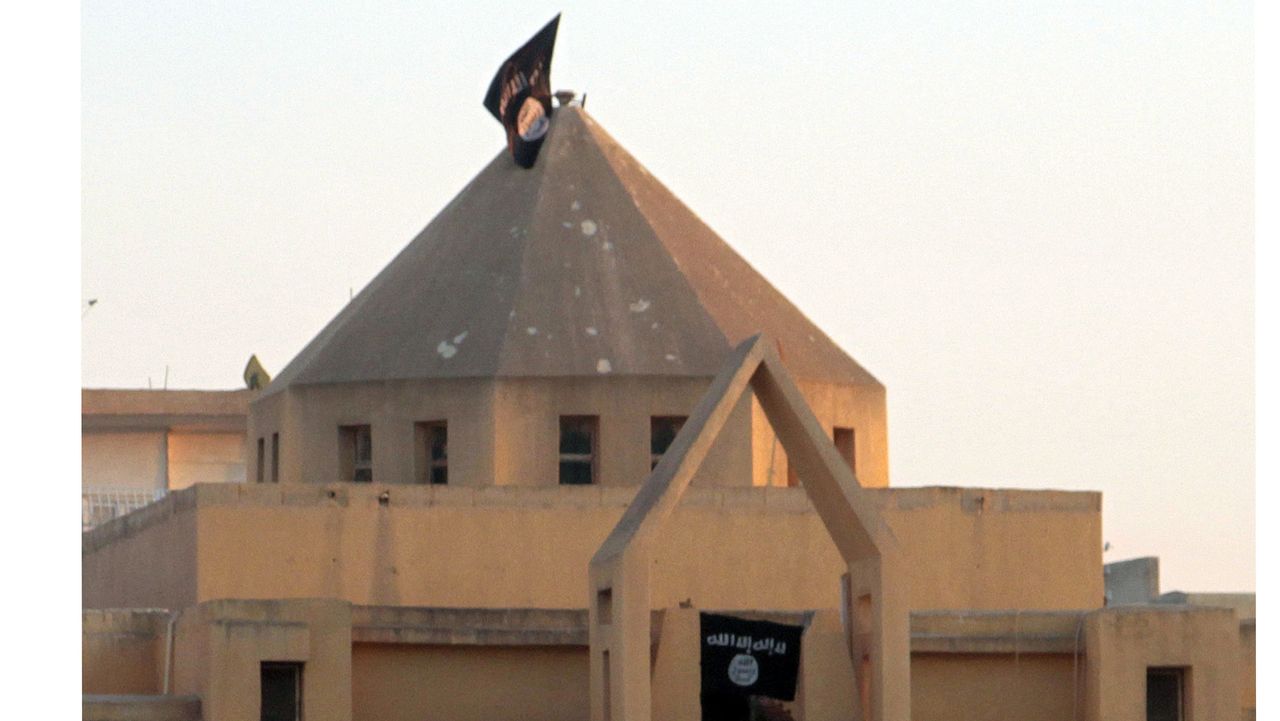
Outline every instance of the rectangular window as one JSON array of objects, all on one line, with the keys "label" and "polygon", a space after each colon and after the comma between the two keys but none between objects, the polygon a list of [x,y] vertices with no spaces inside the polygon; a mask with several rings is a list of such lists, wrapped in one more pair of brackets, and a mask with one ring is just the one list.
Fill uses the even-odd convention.
[{"label": "rectangular window", "polygon": [[666,452],[688,418],[684,416],[656,416],[651,418],[651,435],[650,439],[651,453],[651,470],[655,468],[661,458]]},{"label": "rectangular window", "polygon": [[260,721],[302,721],[302,683],[303,663],[262,662],[260,666]]},{"label": "rectangular window", "polygon": [[272,433],[272,440],[271,467],[271,478],[274,483],[280,483],[279,468],[279,454],[280,448],[279,433]]},{"label": "rectangular window", "polygon": [[1147,721],[1185,721],[1185,668],[1149,667],[1147,671],[1146,693],[1147,697]]},{"label": "rectangular window", "polygon": [[354,425],[352,426],[340,426],[339,431],[342,456],[341,471],[342,479],[355,482],[373,482],[371,425]]},{"label": "rectangular window", "polygon": [[563,485],[588,485],[596,482],[596,463],[598,443],[598,416],[561,416],[560,421],[559,462],[559,483]]},{"label": "rectangular window", "polygon": [[448,429],[446,421],[416,422],[415,427],[416,449],[415,456],[418,482],[436,485],[444,485],[448,483]]},{"label": "rectangular window", "polygon": [[255,480],[259,483],[264,483],[265,447],[265,438],[261,437],[257,439],[256,475]]},{"label": "rectangular window", "polygon": [[855,433],[853,428],[839,427],[833,428],[833,440],[839,454],[846,462],[851,470],[856,474],[856,456]]}]

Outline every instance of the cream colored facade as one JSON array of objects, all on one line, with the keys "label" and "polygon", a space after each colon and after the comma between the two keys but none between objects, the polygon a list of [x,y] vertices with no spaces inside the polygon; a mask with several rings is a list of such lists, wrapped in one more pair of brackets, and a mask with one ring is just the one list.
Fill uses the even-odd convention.
[{"label": "cream colored facade", "polygon": [[247,478],[245,436],[249,404],[255,393],[248,391],[198,391],[83,389],[82,394],[82,481],[83,523],[86,528],[122,514],[168,493],[200,483],[243,483]]},{"label": "cream colored facade", "polygon": [[[785,706],[797,721],[1143,718],[1148,669],[1182,669],[1188,720],[1249,718],[1253,697],[1252,628],[1228,608],[1172,604],[1106,607],[1099,493],[889,486],[886,389],[801,314],[578,108],[560,108],[537,166],[527,172],[497,158],[262,391],[212,395],[85,391],[84,482],[173,491],[159,501],[86,531],[82,540],[85,718],[261,719],[262,679],[279,664],[299,675],[302,718],[314,720],[699,719],[699,611],[708,610],[804,625],[798,697]],[[565,451],[565,419],[588,419],[590,452]],[[655,451],[655,418],[687,422],[669,448]],[[590,485],[562,485],[561,463],[590,463]],[[447,429],[447,454],[426,442],[432,428]],[[447,469],[447,483],[430,483],[432,469]]]}]

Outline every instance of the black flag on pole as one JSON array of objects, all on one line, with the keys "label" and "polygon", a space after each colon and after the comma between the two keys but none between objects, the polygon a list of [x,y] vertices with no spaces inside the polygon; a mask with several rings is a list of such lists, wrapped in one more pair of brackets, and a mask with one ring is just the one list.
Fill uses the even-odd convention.
[{"label": "black flag on pole", "polygon": [[701,693],[704,718],[746,718],[740,714],[746,709],[748,696],[763,696],[786,701],[795,700],[803,626],[774,623],[703,612],[700,616],[701,646]]},{"label": "black flag on pole", "polygon": [[518,165],[525,168],[532,167],[550,126],[550,118],[552,111],[549,72],[560,17],[558,13],[549,23],[504,62],[494,77],[485,96],[484,105],[505,128],[510,152]]}]

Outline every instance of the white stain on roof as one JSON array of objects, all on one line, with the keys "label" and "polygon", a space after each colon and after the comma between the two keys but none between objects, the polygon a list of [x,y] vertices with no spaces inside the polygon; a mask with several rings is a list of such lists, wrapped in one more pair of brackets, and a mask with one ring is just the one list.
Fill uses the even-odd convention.
[{"label": "white stain on roof", "polygon": [[673,354],[666,354],[664,358],[668,361],[673,362],[677,360],[677,357]]},{"label": "white stain on roof", "polygon": [[526,333],[531,336],[534,336],[538,334],[538,330],[535,326],[530,326],[526,328]]},{"label": "white stain on roof", "polygon": [[453,340],[454,344],[460,344],[464,341],[467,336],[469,331],[464,331],[456,336],[455,336]]},{"label": "white stain on roof", "polygon": [[575,286],[574,289],[574,296],[576,297],[580,297],[581,295],[581,289],[579,286]]},{"label": "white stain on roof", "polygon": [[586,334],[593,337],[598,335],[598,330],[594,327],[586,327],[585,330]]},{"label": "white stain on roof", "polygon": [[567,228],[571,228],[573,227],[573,223],[568,221],[564,221],[563,223],[562,221],[562,227]]},{"label": "white stain on roof", "polygon": [[581,221],[581,231],[584,235],[589,237],[594,235],[597,231],[598,227],[594,221],[589,219]]},{"label": "white stain on roof", "polygon": [[446,340],[439,342],[436,350],[445,360],[452,358],[457,352],[457,347],[451,344]]},{"label": "white stain on roof", "polygon": [[610,361],[603,358],[598,360],[596,369],[599,374],[606,374],[612,372],[612,367]]},{"label": "white stain on roof", "polygon": [[651,326],[652,331],[653,330],[658,330],[659,326],[659,322],[653,322]]},{"label": "white stain on roof", "polygon": [[516,226],[512,226],[510,230],[510,234],[514,237],[520,234],[520,228]]},{"label": "white stain on roof", "polygon": [[644,313],[652,304],[646,299],[640,299],[630,304],[630,310],[634,313]]},{"label": "white stain on roof", "polygon": [[581,206],[580,202],[578,200],[574,200],[569,208],[573,211],[580,210]]}]

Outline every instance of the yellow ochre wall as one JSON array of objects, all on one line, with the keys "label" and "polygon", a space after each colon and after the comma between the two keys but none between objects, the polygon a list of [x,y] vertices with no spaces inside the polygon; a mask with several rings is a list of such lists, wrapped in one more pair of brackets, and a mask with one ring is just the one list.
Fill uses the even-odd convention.
[{"label": "yellow ochre wall", "polygon": [[[1038,721],[1073,721],[1076,688],[1072,684],[1074,658],[1069,654],[993,654],[913,653],[911,663],[912,721],[1008,721],[1014,719],[1034,719]],[[1083,655],[1078,662],[1083,666]]]},{"label": "yellow ochre wall", "polygon": [[149,695],[161,693],[166,634],[169,616],[165,610],[85,610],[82,619],[82,694]]},{"label": "yellow ochre wall", "polygon": [[1187,719],[1235,719],[1241,716],[1240,628],[1234,612],[1230,609],[1157,605],[1146,606],[1120,606],[1103,609],[1088,616],[1084,628],[1085,646],[1088,650],[1086,673],[1086,695],[1091,700],[1081,717],[1091,721],[1142,718],[1145,713],[1146,670],[1150,667],[1191,667],[1187,680]]},{"label": "yellow ochre wall", "polygon": [[355,643],[351,649],[353,721],[585,721],[588,717],[588,651],[582,646],[449,646]]},{"label": "yellow ochre wall", "polygon": [[[333,597],[357,604],[494,608],[583,608],[587,562],[619,518],[635,489],[598,487],[478,488],[352,484],[312,485],[205,485],[174,493],[129,523],[114,522],[84,535],[84,607],[182,607],[207,599]],[[1080,609],[1100,606],[1102,593],[1098,494],[1082,493],[920,488],[876,490],[872,493],[913,563],[913,608],[1028,609]],[[674,513],[656,548],[652,599],[655,608],[676,606],[685,599],[702,608],[800,610],[839,608],[839,577],[846,569],[802,488],[691,488]]]},{"label": "yellow ochre wall", "polygon": [[[557,486],[558,418],[563,415],[599,416],[599,485],[638,485],[649,473],[651,416],[689,416],[707,388],[710,379],[619,377],[611,378],[448,379],[292,386],[256,400],[251,406],[245,454],[248,481],[256,481],[257,439],[263,439],[268,467],[272,433],[280,433],[280,481],[286,483],[329,483],[341,480],[338,426],[368,424],[372,428],[374,481],[407,485],[415,481],[414,423],[443,420],[448,421],[450,486]],[[786,485],[785,457],[762,413],[753,412],[753,401],[745,398],[733,413],[693,483],[713,486]],[[801,388],[828,435],[834,426],[855,428],[859,481],[866,487],[888,486],[885,400],[883,387],[801,383]]]}]

